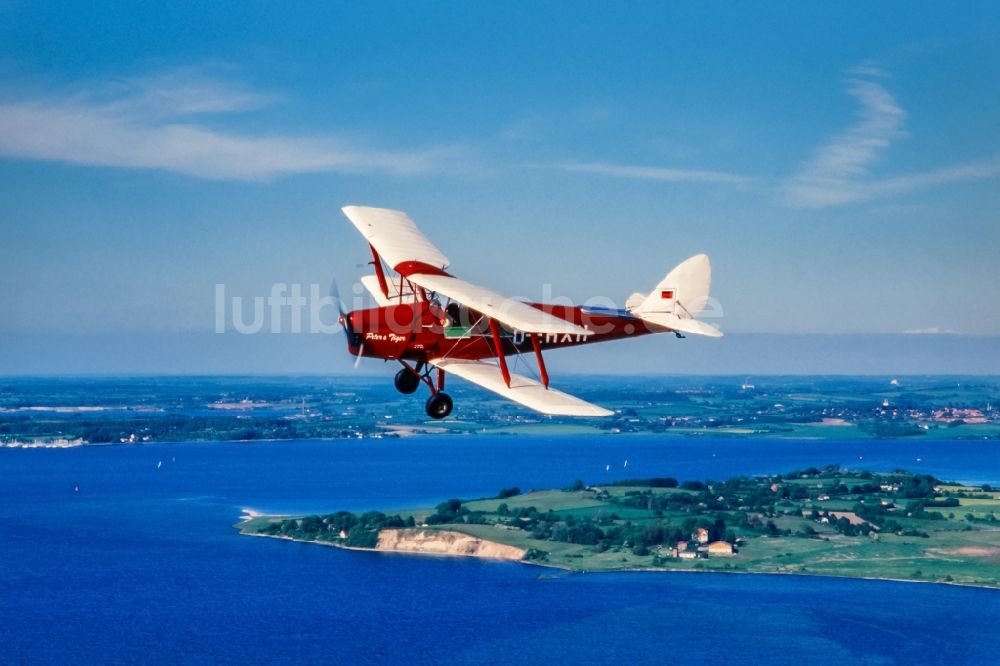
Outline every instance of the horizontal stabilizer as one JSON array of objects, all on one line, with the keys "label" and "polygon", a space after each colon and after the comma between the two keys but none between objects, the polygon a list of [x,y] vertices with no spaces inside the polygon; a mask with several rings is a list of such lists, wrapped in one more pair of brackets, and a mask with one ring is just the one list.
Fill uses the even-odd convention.
[{"label": "horizontal stabilizer", "polygon": [[677,315],[666,313],[651,313],[640,315],[641,319],[646,322],[667,328],[678,332],[715,337],[722,337],[723,333],[717,328],[703,321],[695,319],[678,317]]},{"label": "horizontal stabilizer", "polygon": [[630,312],[638,309],[645,300],[647,295],[636,291],[635,293],[631,294],[626,301],[625,308]]},{"label": "horizontal stabilizer", "polygon": [[430,364],[480,386],[510,400],[545,414],[571,416],[587,416],[591,417],[610,416],[613,412],[563,392],[545,386],[530,378],[512,373],[510,387],[506,385],[499,366],[488,362],[457,359],[430,359]]}]

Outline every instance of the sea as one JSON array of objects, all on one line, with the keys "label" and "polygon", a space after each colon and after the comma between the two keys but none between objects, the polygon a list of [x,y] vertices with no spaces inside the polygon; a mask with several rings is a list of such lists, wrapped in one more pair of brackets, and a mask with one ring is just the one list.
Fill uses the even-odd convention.
[{"label": "sea", "polygon": [[363,552],[240,535],[233,527],[245,510],[290,514],[429,506],[448,498],[492,497],[502,488],[536,489],[654,476],[699,479],[783,472],[825,463],[881,471],[902,468],[971,483],[1000,483],[1000,442],[911,440],[830,442],[820,440],[673,438],[654,436],[449,436],[388,439],[92,446],[64,449],[0,449],[0,662],[15,664],[215,664],[219,663],[450,664],[661,664],[665,663],[854,664],[1000,664],[1000,591],[945,585],[789,575],[654,572],[574,574],[518,563]]}]

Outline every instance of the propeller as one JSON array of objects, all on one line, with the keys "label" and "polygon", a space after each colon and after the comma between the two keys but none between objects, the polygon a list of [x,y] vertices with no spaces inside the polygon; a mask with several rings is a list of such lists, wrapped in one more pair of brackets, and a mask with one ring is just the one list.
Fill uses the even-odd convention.
[{"label": "propeller", "polygon": [[364,350],[364,344],[361,336],[356,333],[351,322],[350,314],[340,296],[339,289],[335,278],[333,279],[330,288],[330,295],[336,303],[338,308],[338,322],[342,327],[347,337],[349,350],[352,346],[358,348],[358,352],[354,364],[355,369],[359,366]]}]

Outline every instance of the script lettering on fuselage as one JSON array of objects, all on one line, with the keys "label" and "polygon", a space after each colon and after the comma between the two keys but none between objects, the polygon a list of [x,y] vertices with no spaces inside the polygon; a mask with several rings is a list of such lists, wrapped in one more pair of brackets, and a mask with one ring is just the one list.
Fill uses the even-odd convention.
[{"label": "script lettering on fuselage", "polygon": [[392,333],[387,334],[383,334],[371,332],[365,332],[365,340],[372,341],[388,341],[392,343],[397,344],[404,342],[407,338],[404,336]]}]

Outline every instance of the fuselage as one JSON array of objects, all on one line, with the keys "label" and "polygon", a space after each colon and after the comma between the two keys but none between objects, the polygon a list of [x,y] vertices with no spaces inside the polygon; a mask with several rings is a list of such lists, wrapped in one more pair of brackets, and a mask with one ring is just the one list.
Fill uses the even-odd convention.
[{"label": "fuselage", "polygon": [[[393,360],[426,361],[433,358],[445,358],[476,360],[497,357],[497,352],[486,319],[471,311],[447,311],[434,302],[422,301],[358,310],[348,314],[350,326],[356,336],[348,344],[351,354]],[[531,303],[530,305],[556,318],[571,322],[591,331],[591,335],[557,334],[538,334],[540,349],[553,349],[650,334],[669,330],[645,322],[622,310]],[[532,352],[533,347],[529,334],[500,326],[500,337],[504,355]]]}]

